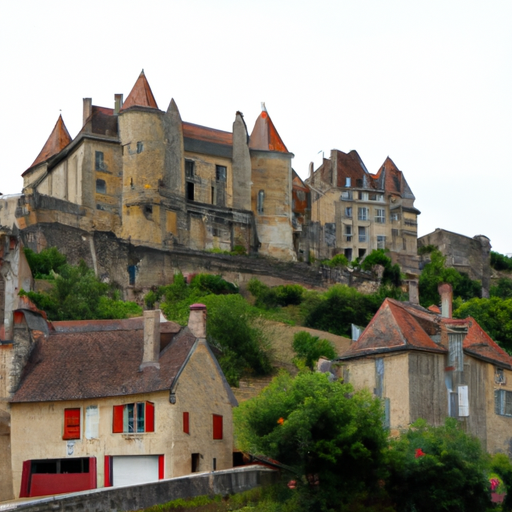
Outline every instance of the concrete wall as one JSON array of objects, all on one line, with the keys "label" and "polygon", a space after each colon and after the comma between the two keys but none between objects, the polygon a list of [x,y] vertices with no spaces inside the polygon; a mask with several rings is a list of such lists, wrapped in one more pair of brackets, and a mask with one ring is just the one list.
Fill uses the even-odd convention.
[{"label": "concrete wall", "polygon": [[1,510],[17,510],[27,512],[45,512],[85,510],[89,512],[114,512],[138,510],[159,504],[163,504],[173,500],[208,495],[225,495],[239,493],[263,485],[268,485],[276,482],[279,474],[275,471],[259,466],[247,466],[221,471],[194,475],[135,486],[103,489],[14,503],[1,506]]}]

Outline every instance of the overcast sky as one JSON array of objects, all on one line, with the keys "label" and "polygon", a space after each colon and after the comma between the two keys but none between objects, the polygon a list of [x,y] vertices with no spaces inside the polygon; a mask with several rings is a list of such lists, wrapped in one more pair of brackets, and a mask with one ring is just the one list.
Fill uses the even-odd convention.
[{"label": "overcast sky", "polygon": [[73,138],[81,130],[83,97],[92,97],[94,105],[113,107],[115,92],[127,96],[143,68],[162,111],[174,97],[183,120],[230,131],[237,109],[242,112],[251,131],[263,100],[288,150],[294,153],[293,168],[306,179],[309,165],[334,148],[347,152],[356,149],[370,172],[376,172],[388,155],[403,172],[416,197],[416,205],[420,210],[419,235],[426,234],[439,227],[469,236],[488,235],[495,251],[512,254],[510,199],[512,195],[512,0],[341,0],[335,1],[267,0],[55,1],[2,1],[0,8],[0,44],[2,120],[0,124],[1,193],[19,193],[22,186],[21,173],[33,163],[61,113]]}]

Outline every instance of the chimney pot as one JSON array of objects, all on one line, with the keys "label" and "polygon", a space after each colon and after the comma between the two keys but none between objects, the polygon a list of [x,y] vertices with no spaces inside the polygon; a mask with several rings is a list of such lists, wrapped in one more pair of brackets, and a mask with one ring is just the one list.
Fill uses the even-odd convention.
[{"label": "chimney pot", "polygon": [[190,306],[190,314],[189,316],[188,327],[193,334],[198,338],[206,338],[206,325],[207,309],[205,305],[200,303],[195,303]]},{"label": "chimney pot", "polygon": [[452,307],[453,289],[451,285],[447,283],[443,283],[438,286],[438,291],[441,297],[441,316],[444,318],[452,318]]},{"label": "chimney pot", "polygon": [[150,366],[159,368],[160,342],[160,320],[161,310],[148,310],[143,313],[144,325],[144,331],[143,336],[144,336],[143,359],[140,369]]}]

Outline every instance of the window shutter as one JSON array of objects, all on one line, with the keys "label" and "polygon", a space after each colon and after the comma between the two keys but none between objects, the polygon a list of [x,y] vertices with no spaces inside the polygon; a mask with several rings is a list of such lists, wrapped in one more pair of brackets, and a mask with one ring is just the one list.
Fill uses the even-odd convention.
[{"label": "window shutter", "polygon": [[223,439],[223,416],[214,414],[213,417],[213,439]]},{"label": "window shutter", "polygon": [[189,425],[189,412],[183,412],[183,432],[187,434],[190,434]]},{"label": "window shutter", "polygon": [[469,407],[468,388],[467,384],[462,386],[458,386],[459,417],[465,417],[469,416]]},{"label": "window shutter", "polygon": [[76,439],[80,439],[80,417],[81,411],[78,407],[78,409],[64,409],[64,430],[63,439],[66,440]]},{"label": "window shutter", "polygon": [[120,405],[116,406],[113,406],[113,433],[122,433],[124,430],[123,414],[124,410],[124,405]]},{"label": "window shutter", "polygon": [[146,407],[145,416],[146,414],[145,423],[146,428],[145,431],[148,432],[153,432],[155,431],[154,422],[154,404],[151,402],[146,402]]},{"label": "window shutter", "polygon": [[501,390],[496,390],[494,391],[495,405],[495,414],[501,415],[501,399],[500,401],[501,395]]}]

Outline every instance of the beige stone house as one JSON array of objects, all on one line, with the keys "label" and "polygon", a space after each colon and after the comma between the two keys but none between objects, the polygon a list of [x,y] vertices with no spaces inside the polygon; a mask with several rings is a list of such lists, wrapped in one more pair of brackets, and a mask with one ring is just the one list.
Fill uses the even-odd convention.
[{"label": "beige stone house", "polygon": [[390,429],[403,429],[421,417],[433,425],[441,425],[448,416],[457,418],[470,433],[478,437],[489,452],[503,452],[512,457],[512,358],[499,347],[483,330],[473,318],[459,319],[451,318],[451,285],[443,285],[443,314],[434,305],[428,310],[416,304],[399,302],[388,297],[361,335],[339,359],[342,364],[341,370],[345,379],[353,384],[356,389],[367,388],[384,401],[386,421]]},{"label": "beige stone house", "polygon": [[17,496],[35,496],[146,482],[198,472],[232,467],[233,440],[232,409],[237,403],[205,338],[206,307],[199,304],[191,306],[189,326],[183,329],[173,322],[161,322],[160,311],[146,311],[143,319],[56,322],[47,326],[34,311],[18,310],[15,314],[15,337],[10,347],[4,347],[0,381],[10,394],[10,431],[13,493]]},{"label": "beige stone house", "polygon": [[311,190],[311,225],[308,238],[310,252],[317,259],[328,259],[339,253],[343,254],[351,261],[357,258],[363,258],[374,249],[388,249],[393,260],[399,263],[405,272],[418,274],[417,241],[417,218],[420,213],[414,206],[415,198],[403,174],[388,156],[376,174],[371,174],[356,151],[351,151],[347,154],[338,150],[332,150],[330,159],[324,159],[322,165],[313,172],[312,166],[310,175],[306,182]]}]

